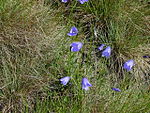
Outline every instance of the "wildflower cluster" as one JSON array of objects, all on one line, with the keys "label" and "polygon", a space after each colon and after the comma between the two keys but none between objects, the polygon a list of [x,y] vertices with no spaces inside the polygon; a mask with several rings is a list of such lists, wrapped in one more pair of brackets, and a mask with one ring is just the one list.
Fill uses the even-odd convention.
[{"label": "wildflower cluster", "polygon": [[[98,49],[101,53],[102,55],[100,56],[107,58],[109,58],[111,56],[111,52],[112,50],[110,46],[106,46],[105,44],[101,44],[98,48]],[[83,46],[83,43],[81,42],[74,42],[70,44],[71,50],[71,52],[76,52],[80,51]],[[133,61],[132,59],[127,61],[123,64],[123,68],[128,71],[131,71],[133,66],[135,65],[134,63],[134,59]],[[87,78],[83,77],[85,78],[82,78],[82,80],[81,85],[83,90],[89,90],[89,87],[92,87],[92,83],[91,85]],[[66,34],[69,36],[76,36],[78,33],[78,29],[74,26],[70,29],[69,33]],[[66,85],[68,85],[66,84],[70,81],[71,77],[67,76],[60,79],[61,84]],[[112,90],[119,92],[120,92],[122,91],[118,88],[112,88]],[[78,0],[82,5],[83,3],[89,1],[87,0]],[[67,0],[63,0],[61,1],[65,3],[69,1]]]}]

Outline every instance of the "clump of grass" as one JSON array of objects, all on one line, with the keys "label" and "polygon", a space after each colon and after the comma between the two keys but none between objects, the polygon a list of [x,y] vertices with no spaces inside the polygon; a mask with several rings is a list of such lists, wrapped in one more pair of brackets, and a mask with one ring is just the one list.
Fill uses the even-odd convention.
[{"label": "clump of grass", "polygon": [[59,40],[61,42],[63,31],[61,35],[59,34],[61,29],[64,27],[58,25],[57,21],[52,21],[54,20],[53,13],[46,7],[44,7],[44,1],[27,1],[15,0],[13,1],[9,0],[1,1],[0,20],[1,25],[0,30],[0,46],[1,50],[0,59],[1,68],[0,75],[1,73],[0,82],[0,111],[5,112],[24,112],[25,109],[28,109],[28,112],[30,112],[34,109],[35,101],[38,96],[41,98],[45,97],[45,94],[43,90],[44,87],[47,86],[49,81],[55,79],[52,77],[49,78],[50,74],[48,69],[45,68],[46,63],[51,61],[54,57],[53,53],[57,52],[57,50],[53,51],[51,50],[57,47],[56,40],[58,44]]}]

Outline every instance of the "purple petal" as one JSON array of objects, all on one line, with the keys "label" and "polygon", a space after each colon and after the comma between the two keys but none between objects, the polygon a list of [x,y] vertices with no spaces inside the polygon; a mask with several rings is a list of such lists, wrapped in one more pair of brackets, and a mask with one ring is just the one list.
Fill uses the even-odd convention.
[{"label": "purple petal", "polygon": [[134,61],[132,60],[128,60],[128,61],[124,63],[123,68],[127,70],[128,71],[130,71],[134,65]]},{"label": "purple petal", "polygon": [[70,44],[71,47],[71,51],[74,52],[80,51],[81,47],[82,49],[83,44],[80,42],[74,42]]},{"label": "purple petal", "polygon": [[100,51],[104,49],[103,48],[105,45],[106,44],[102,44],[98,47],[98,51],[99,49]]},{"label": "purple petal", "polygon": [[110,57],[111,53],[111,47],[109,45],[102,53],[102,57],[106,57],[106,58]]},{"label": "purple petal", "polygon": [[88,2],[88,0],[77,0],[82,4],[84,4],[84,2]]},{"label": "purple petal", "polygon": [[92,87],[92,84],[90,84],[87,78],[83,78],[82,81],[82,89],[87,90],[89,90],[89,87]]},{"label": "purple petal", "polygon": [[78,42],[74,42],[69,45],[71,46],[78,46]]},{"label": "purple petal", "polygon": [[71,29],[69,33],[66,34],[69,36],[76,36],[78,33],[78,29],[75,27],[71,27]]},{"label": "purple petal", "polygon": [[78,34],[76,33],[67,33],[68,36],[76,36]]},{"label": "purple petal", "polygon": [[71,47],[71,51],[74,52],[76,52],[80,50],[80,49],[77,48],[79,47]]},{"label": "purple petal", "polygon": [[67,3],[69,1],[67,0],[61,0],[61,2]]},{"label": "purple petal", "polygon": [[119,92],[120,92],[122,91],[118,88],[110,88],[113,90]]},{"label": "purple petal", "polygon": [[72,33],[78,33],[78,29],[76,27],[72,27],[70,31]]},{"label": "purple petal", "polygon": [[61,84],[66,85],[69,81],[71,77],[65,76],[67,77],[64,77],[60,79],[61,83]]},{"label": "purple petal", "polygon": [[150,56],[146,55],[144,56],[142,57],[144,58],[150,58]]}]

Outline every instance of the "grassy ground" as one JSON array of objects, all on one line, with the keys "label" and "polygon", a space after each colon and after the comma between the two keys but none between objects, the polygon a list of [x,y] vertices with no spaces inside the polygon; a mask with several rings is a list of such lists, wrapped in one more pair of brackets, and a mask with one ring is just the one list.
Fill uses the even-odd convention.
[{"label": "grassy ground", "polygon": [[[52,112],[59,113],[150,113],[150,58],[143,58],[144,55],[150,55],[150,14],[149,3],[147,0],[143,1],[133,0],[92,0],[82,5],[75,0],[71,0],[67,3],[62,3],[58,0],[38,0],[1,0],[0,3],[0,112],[5,113],[48,113]],[[108,59],[102,58],[96,48],[102,43],[112,47],[112,56]],[[74,41],[80,41],[84,43],[84,45],[80,52],[70,52],[70,44]],[[123,63],[129,59],[134,59],[136,65],[134,67],[132,71],[126,72],[122,67]],[[86,92],[81,89],[81,81],[82,77],[87,77],[93,86]],[[67,34],[72,26],[76,26],[80,33],[74,37],[68,37]],[[59,79],[65,76],[71,76],[72,78],[66,86],[61,85]],[[116,92],[110,89],[113,87],[119,87],[122,91],[120,92]]]}]

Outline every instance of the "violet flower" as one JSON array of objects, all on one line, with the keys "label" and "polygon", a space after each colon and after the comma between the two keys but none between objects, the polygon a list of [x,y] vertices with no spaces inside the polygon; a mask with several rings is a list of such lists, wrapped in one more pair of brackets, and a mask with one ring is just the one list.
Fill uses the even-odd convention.
[{"label": "violet flower", "polygon": [[142,57],[144,58],[150,58],[150,56],[146,55],[144,56]]},{"label": "violet flower", "polygon": [[85,4],[83,3],[88,2],[88,0],[77,0],[82,4]]},{"label": "violet flower", "polygon": [[122,91],[118,88],[110,88],[113,90],[119,92],[120,92]]},{"label": "violet flower", "polygon": [[67,0],[61,0],[61,2],[67,3],[69,1]]},{"label": "violet flower", "polygon": [[128,61],[124,63],[123,68],[127,70],[128,71],[130,71],[134,65],[134,61],[132,60],[128,60]]},{"label": "violet flower", "polygon": [[67,77],[64,77],[60,79],[61,83],[61,84],[66,85],[69,81],[71,77],[65,76]]},{"label": "violet flower", "polygon": [[82,49],[83,44],[80,42],[74,42],[70,44],[71,47],[71,51],[74,52],[80,51],[81,47]]},{"label": "violet flower", "polygon": [[104,49],[103,48],[105,45],[106,44],[102,44],[98,47],[98,51],[99,49],[100,51]]},{"label": "violet flower", "polygon": [[93,86],[89,83],[89,82],[87,78],[82,78],[82,89],[86,90],[86,91],[90,89],[88,88]]},{"label": "violet flower", "polygon": [[76,36],[78,33],[78,29],[75,27],[71,27],[71,29],[69,33],[66,34],[69,36]]},{"label": "violet flower", "polygon": [[111,47],[109,45],[102,53],[102,57],[106,57],[106,58],[110,57],[111,53]]}]

